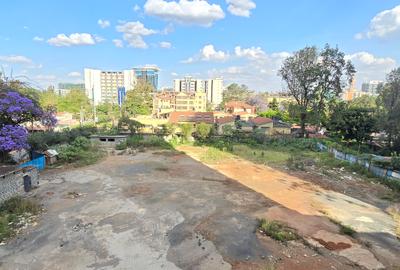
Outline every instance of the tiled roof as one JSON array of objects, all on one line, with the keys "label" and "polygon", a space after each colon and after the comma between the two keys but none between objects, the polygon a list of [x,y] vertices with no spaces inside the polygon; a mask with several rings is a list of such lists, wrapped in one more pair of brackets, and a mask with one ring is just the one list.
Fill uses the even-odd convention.
[{"label": "tiled roof", "polygon": [[193,112],[187,111],[185,112],[172,112],[170,115],[169,121],[172,123],[189,122],[194,123],[198,123],[205,122],[203,123],[213,124],[214,122],[214,116],[213,112]]},{"label": "tiled roof", "polygon": [[216,119],[215,123],[216,122],[218,124],[224,124],[228,123],[235,122],[235,117],[231,116],[227,116],[225,117]]},{"label": "tiled roof", "polygon": [[250,120],[249,121],[253,123],[255,125],[261,125],[269,123],[272,123],[273,121],[272,119],[264,117],[258,117],[254,118]]},{"label": "tiled roof", "polygon": [[226,108],[238,108],[253,109],[254,107],[244,102],[238,101],[229,101],[231,102],[227,102],[225,105]]}]

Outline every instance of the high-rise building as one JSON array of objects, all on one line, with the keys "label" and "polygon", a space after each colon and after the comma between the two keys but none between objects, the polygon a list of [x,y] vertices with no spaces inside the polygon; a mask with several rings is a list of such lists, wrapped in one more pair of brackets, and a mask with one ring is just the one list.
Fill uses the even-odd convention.
[{"label": "high-rise building", "polygon": [[377,95],[380,87],[383,86],[384,82],[382,81],[381,81],[374,80],[367,83],[363,83],[362,86],[362,92],[367,93],[371,95]]},{"label": "high-rise building", "polygon": [[195,79],[191,76],[187,76],[183,78],[185,79],[175,79],[174,82],[174,91],[177,92],[204,92],[205,90],[205,82],[201,80]]},{"label": "high-rise building", "polygon": [[85,90],[87,95],[89,99],[93,101],[95,105],[102,103],[109,103],[118,104],[118,88],[125,88],[126,91],[132,90],[135,86],[137,81],[134,70],[114,71],[106,71],[91,69],[84,69],[85,79]]},{"label": "high-rise building", "polygon": [[148,83],[153,86],[154,90],[157,90],[158,88],[158,76],[159,68],[155,66],[144,66],[146,67],[137,68],[133,68],[133,70],[138,81],[143,81]]},{"label": "high-rise building", "polygon": [[223,83],[223,79],[219,78],[206,80],[202,80],[196,79],[190,76],[187,76],[182,79],[178,79],[174,80],[174,92],[193,92],[200,93],[198,92],[206,93],[208,103],[212,105],[212,107],[216,107],[222,103]]},{"label": "high-rise building", "polygon": [[206,93],[208,102],[212,105],[213,108],[217,107],[222,103],[223,99],[223,87],[224,89],[223,83],[223,79],[221,78],[217,78],[215,79],[211,79],[207,81],[206,80],[205,89]]}]

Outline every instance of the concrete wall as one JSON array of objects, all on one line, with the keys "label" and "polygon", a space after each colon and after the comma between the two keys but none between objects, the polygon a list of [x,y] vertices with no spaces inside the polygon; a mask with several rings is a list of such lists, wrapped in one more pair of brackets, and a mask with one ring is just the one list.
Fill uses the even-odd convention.
[{"label": "concrete wall", "polygon": [[27,175],[31,176],[32,186],[39,186],[39,175],[38,170],[34,167],[26,167],[24,168],[20,168],[2,175],[0,175],[0,203],[16,195],[24,193],[24,189],[23,176]]}]

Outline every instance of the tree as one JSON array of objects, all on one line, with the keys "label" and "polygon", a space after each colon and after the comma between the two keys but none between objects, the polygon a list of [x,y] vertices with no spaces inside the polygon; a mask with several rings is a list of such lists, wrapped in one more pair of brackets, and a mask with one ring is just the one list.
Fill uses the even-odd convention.
[{"label": "tree", "polygon": [[333,105],[336,100],[342,92],[344,88],[351,80],[355,72],[353,65],[344,59],[344,54],[337,49],[333,49],[326,45],[325,49],[320,53],[316,47],[306,47],[285,60],[279,72],[279,74],[286,83],[290,94],[294,97],[300,110],[300,114],[301,134],[304,135],[305,131],[305,126],[307,119],[307,112],[314,109],[320,117],[324,113],[328,105]]},{"label": "tree", "polygon": [[349,102],[349,106],[352,108],[359,108],[376,109],[377,107],[377,98],[373,96],[365,95],[364,95],[354,99]]},{"label": "tree", "polygon": [[248,98],[247,102],[248,104],[256,107],[257,111],[264,111],[268,109],[268,107],[266,93],[258,93],[253,95],[252,95]]},{"label": "tree", "polygon": [[378,103],[380,106],[380,127],[386,132],[387,136],[387,144],[391,150],[396,151],[400,151],[400,85],[400,68],[397,68],[389,73],[387,76],[387,82],[380,91],[378,99]]},{"label": "tree", "polygon": [[39,102],[40,104],[43,108],[52,107],[57,109],[58,107],[59,97],[51,90],[47,90],[42,92],[41,91],[39,98]]},{"label": "tree", "polygon": [[196,127],[196,133],[199,139],[203,141],[208,138],[211,133],[212,127],[212,126],[208,124],[201,122],[203,123],[199,123]]},{"label": "tree", "polygon": [[120,113],[120,108],[118,105],[109,103],[104,103],[97,106],[96,105],[96,110],[97,114],[98,122],[103,123],[107,123],[111,121],[112,125],[112,127],[115,127],[115,124],[116,120],[120,117],[121,111]]},{"label": "tree", "polygon": [[279,104],[276,98],[273,98],[272,103],[271,101],[268,105],[268,108],[272,110],[277,111],[279,110]]},{"label": "tree", "polygon": [[55,107],[48,106],[43,112],[40,120],[41,120],[42,125],[44,125],[45,126],[47,130],[52,130],[57,124],[56,111]]},{"label": "tree", "polygon": [[82,111],[90,112],[91,108],[90,101],[86,95],[82,90],[72,90],[65,96],[60,98],[59,102],[58,103],[58,111],[64,112],[68,112],[74,114],[75,116],[79,115]]},{"label": "tree", "polygon": [[348,106],[347,104],[342,103],[337,106],[333,112],[330,120],[328,125],[328,129],[335,135],[348,142],[355,140],[359,145],[371,139],[371,133],[376,130],[376,118],[375,118],[372,110],[365,108],[353,108]]},{"label": "tree", "polygon": [[223,93],[223,104],[224,104],[231,101],[241,101],[246,102],[252,94],[252,90],[251,92],[246,85],[239,85],[235,83],[234,83],[230,85],[229,85],[225,91]]},{"label": "tree", "polygon": [[180,127],[182,136],[183,136],[183,140],[187,141],[191,137],[193,132],[193,128],[192,124],[186,123],[184,124],[182,124],[178,127]]},{"label": "tree", "polygon": [[126,97],[123,107],[125,112],[126,112],[133,116],[140,115],[147,115],[151,114],[152,108],[152,99],[153,87],[149,84],[140,80],[132,91],[128,91]]},{"label": "tree", "polygon": [[145,126],[141,123],[135,120],[133,120],[126,116],[124,116],[120,118],[118,124],[118,129],[120,129],[120,130],[127,127],[128,129],[132,135],[137,133],[141,130],[140,129],[144,127]]}]

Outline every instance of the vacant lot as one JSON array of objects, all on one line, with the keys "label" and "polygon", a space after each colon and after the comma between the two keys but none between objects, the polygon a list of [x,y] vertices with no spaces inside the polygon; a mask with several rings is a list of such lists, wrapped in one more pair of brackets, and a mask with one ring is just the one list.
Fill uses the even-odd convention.
[{"label": "vacant lot", "polygon": [[[229,160],[230,168],[226,163],[206,166],[192,153],[200,153],[198,149],[186,148],[187,152],[194,157],[172,152],[152,152],[140,153],[134,156],[112,156],[97,164],[89,167],[65,171],[50,171],[42,175],[42,185],[33,195],[42,200],[46,210],[37,226],[29,228],[19,237],[0,247],[0,269],[7,269],[325,269],[365,269],[361,265],[370,269],[378,269],[384,266],[394,267],[400,251],[399,244],[392,234],[393,220],[378,208],[335,192],[329,192],[294,177],[239,159]],[[257,217],[282,221],[299,232],[301,239],[292,242],[282,243],[261,234],[257,229]],[[344,211],[334,216],[336,210],[347,210],[349,206],[351,216],[363,209],[360,219],[352,218],[359,223],[365,238],[370,237],[373,244],[364,244],[359,240],[340,233],[340,227],[321,214],[322,209],[341,221]],[[267,192],[261,181],[279,184]],[[380,226],[374,234],[370,230],[376,224],[368,218],[379,219]],[[336,208],[327,208],[331,201],[337,202]],[[317,197],[322,199],[315,205]]]}]

